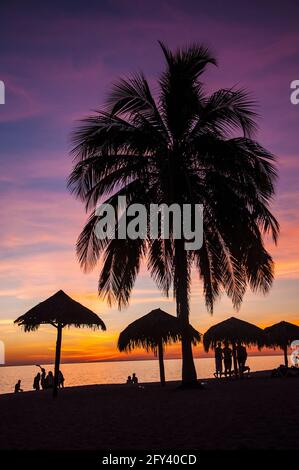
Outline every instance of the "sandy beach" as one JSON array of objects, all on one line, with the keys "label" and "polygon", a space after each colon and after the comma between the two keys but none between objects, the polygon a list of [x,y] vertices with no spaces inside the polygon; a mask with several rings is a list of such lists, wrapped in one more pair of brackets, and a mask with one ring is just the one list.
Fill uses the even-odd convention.
[{"label": "sandy beach", "polygon": [[137,388],[124,385],[104,385],[68,388],[60,392],[58,399],[54,400],[49,392],[28,392],[16,395],[12,394],[0,396],[0,420],[1,449],[80,450],[115,449],[224,449],[298,449],[299,435],[298,421],[299,417],[298,399],[299,379],[271,379],[268,373],[256,373],[249,379],[237,380],[207,380],[204,389],[196,390],[180,390],[176,382],[168,383],[164,389],[158,384],[146,384],[144,388]]}]

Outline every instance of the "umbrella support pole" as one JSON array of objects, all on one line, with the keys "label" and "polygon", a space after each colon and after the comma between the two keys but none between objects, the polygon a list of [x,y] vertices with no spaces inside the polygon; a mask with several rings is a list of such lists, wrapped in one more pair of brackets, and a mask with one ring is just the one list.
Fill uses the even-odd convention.
[{"label": "umbrella support pole", "polygon": [[284,353],[284,358],[285,366],[288,367],[288,349],[286,344],[283,349]]},{"label": "umbrella support pole", "polygon": [[165,373],[163,355],[163,344],[161,339],[158,344],[158,356],[159,360],[160,376],[161,385],[164,386],[165,386]]},{"label": "umbrella support pole", "polygon": [[57,328],[57,337],[56,348],[55,365],[54,378],[53,397],[57,397],[58,391],[59,370],[60,368],[61,347],[62,337],[62,325],[58,323]]},{"label": "umbrella support pole", "polygon": [[232,347],[233,360],[235,376],[237,379],[238,375],[238,367],[236,353],[236,345],[234,341],[232,344]]}]

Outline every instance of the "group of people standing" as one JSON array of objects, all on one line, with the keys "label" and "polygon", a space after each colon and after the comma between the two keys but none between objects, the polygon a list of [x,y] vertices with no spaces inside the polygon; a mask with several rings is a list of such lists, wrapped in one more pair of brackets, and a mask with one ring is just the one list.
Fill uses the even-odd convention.
[{"label": "group of people standing", "polygon": [[224,347],[222,348],[221,342],[218,342],[215,351],[215,359],[216,371],[213,375],[217,378],[221,378],[222,375],[231,377],[232,373],[232,367],[233,353],[235,352],[237,361],[239,373],[241,377],[245,371],[249,373],[250,369],[246,364],[247,358],[247,351],[245,346],[243,346],[241,342],[238,342],[235,351],[231,349],[228,342],[224,342]]},{"label": "group of people standing", "polygon": [[[39,365],[36,366],[40,368],[41,372],[38,372],[33,381],[33,389],[36,391],[48,389],[53,389],[54,385],[54,376],[52,371],[49,371],[47,375],[46,371],[45,368],[44,368]],[[58,380],[58,387],[60,388],[64,388],[64,382],[65,380],[63,375],[61,371],[59,369]],[[19,379],[15,386],[15,393],[22,392],[23,390],[21,387],[21,380]]]},{"label": "group of people standing", "polygon": [[[46,370],[42,367],[39,365],[36,366],[40,368],[41,372],[38,372],[36,376],[34,378],[33,385],[33,389],[37,391],[41,389],[43,390],[48,389],[52,389],[54,386],[54,376],[52,371],[50,371],[46,375]],[[64,383],[65,379],[60,369],[59,371],[58,378],[58,387],[60,388],[64,388]]]}]

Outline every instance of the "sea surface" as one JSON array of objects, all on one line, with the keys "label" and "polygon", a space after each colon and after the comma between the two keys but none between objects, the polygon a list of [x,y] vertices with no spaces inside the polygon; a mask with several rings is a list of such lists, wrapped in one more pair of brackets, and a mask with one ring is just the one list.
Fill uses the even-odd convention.
[{"label": "sea surface", "polygon": [[[134,372],[137,374],[140,383],[152,382],[159,381],[159,368],[157,360],[145,360],[137,361],[101,362],[62,364],[61,369],[65,378],[65,386],[73,386],[99,384],[112,384],[125,383],[127,376]],[[8,366],[0,367],[0,394],[13,392],[14,386],[19,378],[22,382],[22,389],[25,391],[32,390],[33,378],[39,370],[36,366],[29,365],[25,366]],[[272,369],[279,366],[283,361],[282,356],[274,355],[276,356],[249,356],[247,362],[252,371],[258,371]],[[213,358],[197,358],[195,361],[198,377],[202,379],[213,377],[215,362]],[[169,359],[165,361],[165,371],[167,380],[179,380],[181,375],[181,360],[177,359]],[[49,365],[41,364],[45,368],[47,372],[54,369],[53,365]]]}]

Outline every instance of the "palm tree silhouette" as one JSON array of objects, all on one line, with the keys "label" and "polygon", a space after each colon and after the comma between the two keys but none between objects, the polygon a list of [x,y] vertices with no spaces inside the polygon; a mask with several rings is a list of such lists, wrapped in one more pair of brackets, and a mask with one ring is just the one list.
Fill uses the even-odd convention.
[{"label": "palm tree silhouette", "polygon": [[[276,175],[273,156],[252,138],[256,129],[255,103],[243,89],[220,89],[209,96],[205,94],[200,78],[207,65],[216,63],[208,48],[197,44],[172,52],[160,42],[167,66],[158,80],[159,90],[154,97],[142,72],[118,81],[113,87],[104,109],[85,119],[73,135],[74,167],[69,178],[69,189],[79,198],[83,200],[90,217],[77,241],[77,253],[82,267],[86,270],[93,269],[101,256],[103,262],[98,285],[99,294],[111,304],[117,301],[119,308],[127,306],[142,260],[146,259],[149,272],[161,290],[167,295],[172,287],[178,314],[182,324],[182,384],[188,386],[197,384],[189,330],[189,302],[191,283],[191,269],[195,269],[201,279],[207,308],[212,313],[215,299],[224,291],[232,300],[234,307],[240,307],[247,285],[266,294],[273,280],[273,260],[264,247],[262,236],[269,232],[276,242],[279,229],[278,223],[268,208],[273,195]],[[139,203],[149,207],[150,203],[169,204],[201,203],[204,207],[204,235],[202,249],[194,251],[185,251],[185,239],[128,239],[98,240],[93,229],[99,220],[94,211],[98,203],[104,201],[116,207],[120,195],[126,196],[128,204]]]}]

